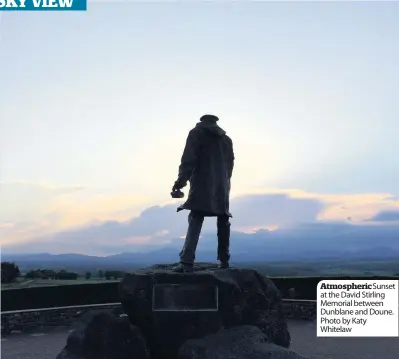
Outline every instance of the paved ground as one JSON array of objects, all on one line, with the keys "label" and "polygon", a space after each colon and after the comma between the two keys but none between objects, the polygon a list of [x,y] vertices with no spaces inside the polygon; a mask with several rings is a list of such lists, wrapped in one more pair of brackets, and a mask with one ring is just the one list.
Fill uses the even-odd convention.
[{"label": "paved ground", "polygon": [[[316,326],[314,322],[308,322],[290,321],[289,325],[292,338],[292,344],[291,348],[299,353],[312,359],[399,359],[399,338],[316,338]],[[69,332],[67,330],[58,328],[45,333],[25,334],[13,334],[2,339],[1,344],[1,359],[55,359],[56,356],[64,346]]]},{"label": "paved ground", "polygon": [[399,359],[399,338],[318,338],[316,335],[316,326],[315,322],[308,323],[299,321],[290,321],[289,324],[292,341],[291,348],[299,354],[310,357],[312,359]]}]

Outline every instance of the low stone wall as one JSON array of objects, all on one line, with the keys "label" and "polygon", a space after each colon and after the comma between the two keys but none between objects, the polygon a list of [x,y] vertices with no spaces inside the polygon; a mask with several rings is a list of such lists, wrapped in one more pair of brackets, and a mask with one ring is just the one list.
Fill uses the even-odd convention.
[{"label": "low stone wall", "polygon": [[[123,310],[120,303],[110,303],[108,304],[77,306],[39,309],[35,310],[26,310],[7,312],[1,313],[1,330],[3,335],[11,333],[13,331],[21,331],[27,333],[50,327],[71,327],[86,313],[93,310],[111,310],[116,315],[124,315]],[[287,318],[301,320],[314,320],[316,317],[316,301],[296,300],[288,300],[283,300],[283,311]]]},{"label": "low stone wall", "polygon": [[120,303],[111,303],[105,305],[103,304],[97,305],[77,306],[39,309],[35,310],[25,310],[5,312],[1,312],[1,319],[2,333],[7,334],[13,331],[31,332],[36,331],[41,328],[56,327],[64,326],[68,327],[73,325],[86,313],[93,310],[111,310],[117,314],[122,314],[122,309]]},{"label": "low stone wall", "polygon": [[297,300],[292,300],[286,299],[288,300],[283,300],[283,310],[285,315],[288,319],[305,320],[309,320],[311,321],[316,319],[317,309],[317,301]]}]

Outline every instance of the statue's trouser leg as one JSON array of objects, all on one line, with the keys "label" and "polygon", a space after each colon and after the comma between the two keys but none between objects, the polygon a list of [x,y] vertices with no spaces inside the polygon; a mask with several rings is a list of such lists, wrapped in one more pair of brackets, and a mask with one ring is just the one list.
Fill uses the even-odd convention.
[{"label": "statue's trouser leg", "polygon": [[204,215],[195,211],[191,211],[188,217],[188,223],[189,223],[186,237],[184,245],[180,253],[180,261],[184,264],[191,265],[194,263],[196,250],[204,219]]},{"label": "statue's trouser leg", "polygon": [[217,228],[218,244],[217,255],[219,256],[216,258],[222,262],[229,262],[230,256],[229,248],[230,246],[230,224],[229,217],[225,215],[226,216],[217,216]]}]

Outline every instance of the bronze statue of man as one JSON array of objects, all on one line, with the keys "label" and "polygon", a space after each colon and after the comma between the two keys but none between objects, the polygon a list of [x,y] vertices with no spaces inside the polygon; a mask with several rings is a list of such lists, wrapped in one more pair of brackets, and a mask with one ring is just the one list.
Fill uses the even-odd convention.
[{"label": "bronze statue of man", "polygon": [[184,209],[191,211],[188,217],[188,229],[184,245],[180,253],[180,264],[173,269],[178,272],[192,272],[196,250],[204,219],[204,217],[217,217],[217,230],[218,244],[217,255],[220,262],[220,268],[228,268],[230,256],[229,250],[230,242],[230,223],[229,200],[232,174],[234,165],[234,156],[232,140],[227,136],[225,131],[217,125],[218,117],[211,115],[205,115],[200,118],[200,122],[189,133],[181,160],[178,177],[172,189],[172,197],[179,197],[178,192],[190,181],[190,190],[186,202],[177,208],[178,212]]}]

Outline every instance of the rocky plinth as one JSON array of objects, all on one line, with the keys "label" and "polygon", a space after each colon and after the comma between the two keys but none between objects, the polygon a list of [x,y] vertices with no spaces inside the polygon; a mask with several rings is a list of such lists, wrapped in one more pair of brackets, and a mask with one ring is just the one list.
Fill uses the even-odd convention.
[{"label": "rocky plinth", "polygon": [[[290,337],[285,319],[282,313],[282,305],[280,293],[271,281],[254,270],[246,269],[233,269],[221,270],[216,265],[204,264],[197,264],[193,274],[183,274],[171,272],[171,265],[159,265],[139,270],[125,276],[121,282],[120,289],[122,305],[129,318],[130,322],[141,329],[149,345],[153,359],[175,358],[179,348],[187,339],[198,338],[217,332],[223,328],[229,328],[244,325],[252,325],[258,327],[266,336],[271,343],[287,348],[290,344]],[[162,286],[174,284],[181,288],[193,286],[193,290],[174,291],[175,303],[158,303],[157,307],[153,309],[155,303],[153,294],[157,295],[161,290]],[[201,308],[197,310],[176,310],[176,304],[190,304],[192,308],[200,307],[201,302],[208,304],[208,310]],[[214,287],[217,291],[217,308],[212,301],[213,295],[208,287]],[[161,310],[156,310],[163,305],[165,309]],[[171,304],[174,310],[167,310]]]},{"label": "rocky plinth", "polygon": [[84,321],[76,331],[72,333],[65,348],[57,359],[126,359],[206,359],[229,357],[239,359],[253,358],[276,359],[298,359],[303,358],[285,348],[290,347],[290,337],[282,308],[281,295],[273,282],[254,270],[246,269],[219,269],[215,264],[198,263],[193,273],[176,273],[171,270],[172,265],[158,265],[138,270],[124,276],[120,284],[121,303],[127,318],[112,317],[111,314],[97,314]]},{"label": "rocky plinth", "polygon": [[78,326],[69,336],[65,347],[56,359],[149,359],[149,352],[144,339],[141,334],[140,329],[130,324],[126,317],[117,317],[110,311],[93,311],[84,316]]}]

